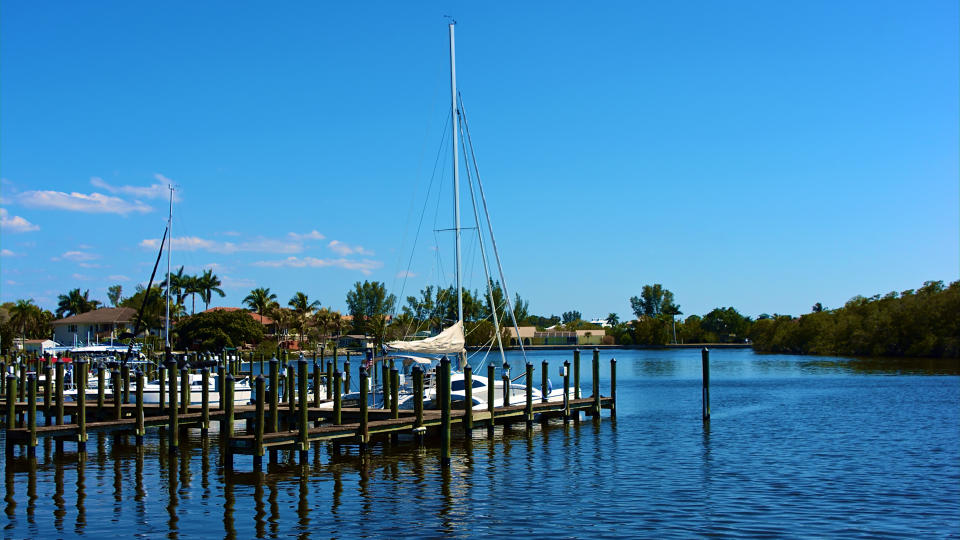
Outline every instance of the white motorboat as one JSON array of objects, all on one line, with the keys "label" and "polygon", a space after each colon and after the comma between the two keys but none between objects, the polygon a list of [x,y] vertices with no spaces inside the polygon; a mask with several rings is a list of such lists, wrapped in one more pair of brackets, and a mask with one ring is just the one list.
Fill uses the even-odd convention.
[{"label": "white motorboat", "polygon": [[[245,377],[234,381],[234,403],[238,405],[248,404],[251,400],[251,388],[249,379]],[[203,376],[199,374],[189,374],[190,405],[202,405]],[[158,380],[148,382],[144,386],[144,404],[159,404],[160,392],[160,385]],[[220,395],[215,376],[210,376],[208,384],[209,402],[212,406],[220,402]],[[171,392],[168,381],[164,389],[165,403],[170,403]],[[177,403],[183,398],[179,395],[181,384],[178,379],[177,390]],[[133,393],[133,389],[131,389],[131,400]]]}]

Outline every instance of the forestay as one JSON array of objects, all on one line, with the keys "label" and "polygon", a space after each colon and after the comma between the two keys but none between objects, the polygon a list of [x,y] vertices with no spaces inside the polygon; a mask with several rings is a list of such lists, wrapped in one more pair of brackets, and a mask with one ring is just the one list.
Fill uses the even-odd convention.
[{"label": "forestay", "polygon": [[384,344],[388,349],[407,352],[414,352],[432,354],[444,354],[461,353],[465,351],[465,340],[462,321],[458,322],[435,336],[421,340],[409,341],[394,341]]}]

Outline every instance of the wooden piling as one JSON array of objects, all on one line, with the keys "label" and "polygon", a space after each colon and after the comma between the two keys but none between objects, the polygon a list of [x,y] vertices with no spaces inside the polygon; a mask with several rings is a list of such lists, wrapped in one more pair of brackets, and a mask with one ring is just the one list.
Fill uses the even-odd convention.
[{"label": "wooden piling", "polygon": [[368,420],[368,388],[369,386],[366,368],[360,367],[360,408],[359,451],[361,454],[365,452],[369,441]]},{"label": "wooden piling", "polygon": [[702,417],[705,422],[710,421],[710,406],[709,383],[709,348],[703,348],[701,352],[702,366]]},{"label": "wooden piling", "polygon": [[[335,362],[331,361],[327,361],[325,365],[326,365],[326,399],[331,399],[333,391],[333,375],[336,370]],[[319,401],[318,404],[319,407]]]},{"label": "wooden piling", "polygon": [[267,426],[267,431],[271,433],[278,431],[279,427],[279,360],[273,357],[270,361],[269,379],[270,387],[270,417]]},{"label": "wooden piling", "polygon": [[610,363],[610,392],[611,402],[610,404],[611,418],[616,418],[616,366],[617,362],[615,358],[611,358]]},{"label": "wooden piling", "polygon": [[[321,374],[321,366],[317,362],[316,353],[313,354],[313,368],[312,372],[313,378],[313,407],[319,407],[321,400],[320,396]],[[327,396],[330,397],[328,392]]]},{"label": "wooden piling", "polygon": [[55,425],[64,425],[64,386],[65,382],[64,367],[64,362],[58,361],[56,365],[55,400],[56,414]]},{"label": "wooden piling", "polygon": [[334,371],[333,378],[333,414],[332,423],[339,426],[342,422],[342,405],[341,382],[341,373],[338,371]]},{"label": "wooden piling", "polygon": [[445,468],[450,466],[451,462],[451,434],[450,430],[451,416],[451,393],[450,389],[451,377],[451,367],[449,358],[445,356],[440,362],[437,385],[437,394],[440,399],[441,415],[441,466]]},{"label": "wooden piling", "polygon": [[492,362],[487,365],[487,408],[490,417],[487,424],[488,430],[488,436],[492,437],[494,433],[495,421],[495,367]]},{"label": "wooden piling", "polygon": [[79,430],[78,439],[78,451],[82,453],[86,452],[87,433],[86,430],[86,390],[88,375],[88,362],[80,359],[76,364],[77,387],[76,410],[74,418]]},{"label": "wooden piling", "polygon": [[285,386],[287,390],[287,405],[288,411],[286,419],[287,430],[291,430],[296,423],[296,396],[297,392],[296,379],[296,366],[292,362],[287,364],[287,378]]},{"label": "wooden piling", "polygon": [[568,423],[570,418],[570,405],[569,401],[570,387],[570,362],[565,360],[563,367],[563,418],[565,423]]},{"label": "wooden piling", "polygon": [[[5,403],[7,408],[6,423],[6,428],[11,429],[15,427],[16,421],[17,383],[17,376],[12,373],[5,374],[7,393]],[[14,447],[7,438],[6,446],[10,451]]]},{"label": "wooden piling", "polygon": [[180,369],[180,414],[184,415],[188,414],[189,410],[190,397],[189,374],[188,370],[185,366]]},{"label": "wooden piling", "polygon": [[414,426],[415,430],[421,428],[423,424],[423,407],[424,387],[423,370],[418,366],[414,366],[412,373],[413,373],[413,392],[415,420]]},{"label": "wooden piling", "polygon": [[[122,397],[121,378],[120,371],[116,368],[111,369],[111,376],[113,399],[113,409],[112,420],[120,420],[122,417],[122,405],[121,401]],[[59,414],[58,412],[58,420],[57,425],[61,425]]]},{"label": "wooden piling", "polygon": [[580,352],[579,348],[574,350],[574,360],[573,365],[574,371],[573,375],[574,377],[573,381],[574,387],[574,399],[581,399],[580,380]]},{"label": "wooden piling", "polygon": [[600,385],[599,376],[600,372],[599,349],[594,347],[593,352],[592,371],[593,403],[593,408],[594,420],[600,420],[601,404]]},{"label": "wooden piling", "polygon": [[307,360],[302,359],[298,362],[299,400],[299,417],[298,421],[299,435],[300,464],[307,464],[309,449],[308,433],[309,425],[308,419],[310,414],[308,410],[309,404],[307,392],[308,374],[308,365]]},{"label": "wooden piling", "polygon": [[129,404],[130,375],[130,370],[128,365],[125,361],[121,366],[121,379],[123,391],[122,398],[122,404]]},{"label": "wooden piling", "polygon": [[[26,384],[25,383],[26,379],[26,375],[27,369],[26,360],[22,360],[19,365],[19,380],[20,382],[18,390],[19,390],[19,395],[18,397],[19,401],[25,401]],[[58,385],[60,384],[58,381]]]},{"label": "wooden piling", "polygon": [[541,402],[548,402],[549,386],[549,365],[547,360],[543,360],[541,364],[541,395],[542,393]]},{"label": "wooden piling", "polygon": [[225,396],[224,403],[225,407],[223,421],[221,424],[221,436],[224,437],[225,444],[224,457],[224,465],[227,470],[232,470],[233,466],[233,454],[230,440],[233,436],[234,428],[234,377],[228,373],[225,378],[224,383]]},{"label": "wooden piling", "polygon": [[389,372],[390,378],[391,397],[390,402],[391,418],[395,419],[399,417],[399,370],[393,367]]},{"label": "wooden piling", "polygon": [[168,424],[168,449],[171,454],[177,454],[179,443],[179,421],[177,401],[177,370],[175,361],[171,360],[167,364],[167,369],[169,377],[170,397],[170,404],[168,408],[169,413]]},{"label": "wooden piling", "polygon": [[529,362],[525,363],[526,374],[525,372],[526,387],[525,391],[526,393],[525,414],[524,414],[527,430],[532,429],[533,415],[533,400],[532,396],[533,384],[533,364]]},{"label": "wooden piling", "polygon": [[216,387],[218,391],[218,409],[222,411],[225,407],[225,375],[226,375],[224,367],[221,365],[217,365],[218,374],[216,382]]},{"label": "wooden piling", "polygon": [[385,358],[382,361],[382,372],[381,377],[382,383],[381,387],[382,397],[382,409],[391,409],[390,402],[391,397],[390,388],[390,369]]},{"label": "wooden piling", "polygon": [[265,381],[263,375],[261,374],[256,377],[255,382],[256,415],[255,419],[254,440],[254,454],[253,461],[255,471],[259,471],[261,467],[264,454],[263,440],[265,428]]},{"label": "wooden piling", "polygon": [[36,423],[36,375],[32,373],[27,376],[26,383],[28,390],[27,392],[28,408],[27,422],[29,431],[28,448],[28,457],[35,457],[36,453],[37,440]]},{"label": "wooden piling", "polygon": [[136,406],[136,422],[135,431],[136,445],[139,447],[143,445],[143,439],[145,435],[144,393],[145,379],[144,373],[137,369],[136,376],[135,398]]},{"label": "wooden piling", "polygon": [[[158,369],[158,380],[159,390],[158,401],[160,414],[164,413],[166,401],[166,384],[167,374],[165,365],[161,364]],[[102,398],[102,390],[100,395]]]},{"label": "wooden piling", "polygon": [[[48,426],[52,424],[53,420],[52,398],[53,378],[53,369],[48,361],[44,367],[44,390],[43,403],[44,423]],[[1,376],[0,380],[4,380]]]},{"label": "wooden piling", "polygon": [[505,408],[510,405],[510,387],[511,383],[509,375],[508,368],[505,363],[502,376],[503,394],[502,404]]},{"label": "wooden piling", "polygon": [[210,421],[209,408],[209,379],[210,373],[209,368],[205,367],[201,370],[202,383],[201,394],[202,405],[201,412],[201,436],[207,436],[209,432]]},{"label": "wooden piling", "polygon": [[[350,368],[349,355],[347,359],[344,363],[343,372],[345,377],[344,380],[344,393],[349,393],[351,388],[350,384],[351,380]],[[336,358],[336,353],[333,357]]]},{"label": "wooden piling", "polygon": [[464,414],[463,423],[465,432],[467,437],[470,437],[473,429],[473,413],[472,380],[472,367],[468,364],[466,364],[463,369],[464,377],[464,390],[465,394],[464,399]]}]

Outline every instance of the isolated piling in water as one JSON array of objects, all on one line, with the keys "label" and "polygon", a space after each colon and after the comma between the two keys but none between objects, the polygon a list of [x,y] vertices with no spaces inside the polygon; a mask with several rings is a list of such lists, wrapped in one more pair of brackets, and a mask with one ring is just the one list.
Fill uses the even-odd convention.
[{"label": "isolated piling in water", "polygon": [[610,408],[611,412],[611,417],[616,418],[616,366],[617,362],[615,358],[611,358],[610,363],[610,384],[611,404]]},{"label": "isolated piling in water", "polygon": [[[122,385],[120,371],[116,368],[111,369],[111,375],[113,398],[113,420],[120,420],[122,417],[122,406],[121,402],[122,396]],[[58,390],[58,425],[62,423],[61,421],[60,407],[59,403],[60,399]]]},{"label": "isolated piling in water", "polygon": [[710,406],[709,383],[709,351],[707,348],[703,348],[701,352],[702,366],[702,417],[704,421],[710,421]]},{"label": "isolated piling in water", "polygon": [[594,419],[597,420],[600,418],[601,404],[600,385],[599,378],[600,370],[599,349],[595,348],[593,351],[592,373],[593,399],[593,409]]},{"label": "isolated piling in water", "polygon": [[234,378],[231,374],[227,374],[224,381],[225,393],[225,403],[224,420],[221,426],[221,434],[225,439],[224,459],[226,468],[231,471],[233,464],[233,455],[230,440],[233,436],[234,428]]}]

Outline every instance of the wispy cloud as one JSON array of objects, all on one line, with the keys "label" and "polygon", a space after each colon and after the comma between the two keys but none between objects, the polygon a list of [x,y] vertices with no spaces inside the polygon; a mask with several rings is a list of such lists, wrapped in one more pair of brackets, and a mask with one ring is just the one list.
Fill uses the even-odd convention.
[{"label": "wispy cloud", "polygon": [[312,230],[311,232],[303,234],[291,232],[287,235],[296,240],[322,240],[326,238],[323,234],[320,233],[316,230]]},{"label": "wispy cloud", "polygon": [[74,279],[82,281],[87,281],[91,279],[89,276],[77,273],[75,273],[70,276]]},{"label": "wispy cloud", "polygon": [[81,251],[67,251],[58,258],[57,256],[51,260],[58,260],[63,259],[75,262],[85,262],[95,260],[99,258],[99,255]]},{"label": "wispy cloud", "polygon": [[17,194],[15,199],[18,203],[28,207],[37,208],[44,208],[93,213],[112,213],[122,215],[126,215],[132,212],[146,213],[152,211],[152,207],[137,200],[130,201],[96,192],[89,194],[74,192],[69,193],[49,190],[28,191]]},{"label": "wispy cloud", "polygon": [[329,249],[342,256],[353,255],[373,255],[373,252],[366,249],[359,245],[353,246],[333,239],[327,246]]},{"label": "wispy cloud", "polygon": [[7,210],[4,208],[0,208],[0,229],[1,229],[11,232],[27,232],[39,230],[40,227],[32,223],[20,216],[16,216],[10,217]]},{"label": "wispy cloud", "polygon": [[[261,237],[242,242],[223,242],[197,237],[178,237],[173,239],[173,249],[183,251],[195,251],[202,250],[216,253],[229,254],[240,252],[278,253],[282,254],[299,253],[304,249],[302,243]],[[141,247],[153,249],[159,248],[161,239],[146,239],[140,242]]]},{"label": "wispy cloud", "polygon": [[130,278],[128,276],[119,274],[113,274],[115,275],[110,275],[106,278],[112,281],[130,281]]},{"label": "wispy cloud", "polygon": [[368,259],[356,260],[343,258],[335,259],[323,259],[312,257],[287,257],[289,258],[277,261],[260,261],[253,263],[254,266],[267,267],[287,267],[298,268],[311,267],[315,268],[324,267],[337,267],[350,270],[356,270],[368,276],[373,270],[381,268],[383,264],[382,262]]},{"label": "wispy cloud", "polygon": [[401,271],[396,274],[397,279],[398,278],[410,278],[415,277],[418,275],[416,273],[409,271]]},{"label": "wispy cloud", "polygon": [[[120,194],[132,196],[136,198],[153,199],[167,199],[169,196],[169,185],[173,184],[173,181],[158,173],[153,176],[159,182],[146,186],[137,186],[129,185],[115,186],[98,177],[93,177],[90,181],[92,185],[103,189],[113,194]],[[174,195],[174,201],[180,201],[180,197],[175,190]]]},{"label": "wispy cloud", "polygon": [[15,252],[12,251],[8,249],[3,249],[1,250],[0,251],[0,256],[8,257],[15,256],[16,256]]},{"label": "wispy cloud", "polygon": [[248,278],[235,278],[225,275],[221,276],[222,286],[229,289],[253,289],[256,285],[256,281]]}]

